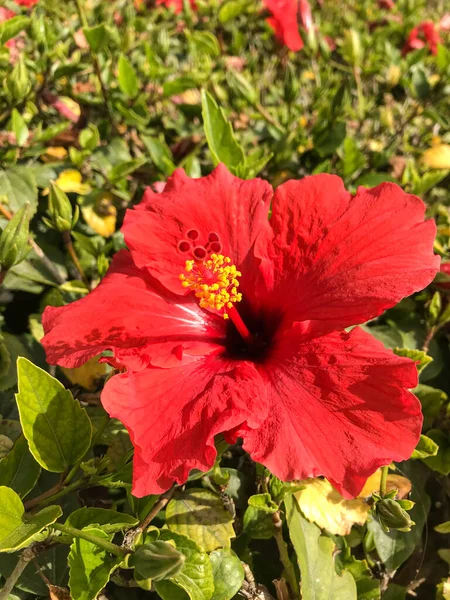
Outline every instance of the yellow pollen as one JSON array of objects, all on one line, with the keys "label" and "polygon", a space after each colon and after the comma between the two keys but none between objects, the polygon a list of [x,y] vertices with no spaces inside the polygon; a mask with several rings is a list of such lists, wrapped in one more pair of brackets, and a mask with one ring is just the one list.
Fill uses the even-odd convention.
[{"label": "yellow pollen", "polygon": [[185,268],[187,275],[183,274],[179,276],[182,287],[191,289],[199,300],[200,307],[219,311],[225,308],[223,315],[224,320],[229,318],[226,309],[231,309],[233,304],[242,300],[242,294],[238,292],[239,283],[238,278],[242,275],[232,263],[231,258],[218,254],[211,254],[210,258],[201,262],[190,260],[186,261]]}]

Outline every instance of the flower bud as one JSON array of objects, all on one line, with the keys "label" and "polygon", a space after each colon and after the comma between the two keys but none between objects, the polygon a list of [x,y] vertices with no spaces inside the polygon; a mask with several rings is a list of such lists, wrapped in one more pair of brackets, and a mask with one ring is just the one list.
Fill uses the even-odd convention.
[{"label": "flower bud", "polygon": [[31,84],[28,71],[24,59],[20,57],[9,77],[5,78],[4,83],[4,87],[14,101],[18,103],[24,100],[28,93],[31,87]]},{"label": "flower bud", "polygon": [[30,249],[28,242],[29,234],[29,203],[26,203],[13,217],[2,232],[0,238],[0,262],[2,270],[6,270],[19,263],[26,257]]},{"label": "flower bud", "polygon": [[159,540],[139,546],[129,563],[134,566],[138,579],[150,579],[158,581],[176,576],[182,569],[185,561],[185,556],[169,543],[164,541]]},{"label": "flower bud", "polygon": [[45,222],[51,227],[60,232],[69,231],[73,228],[78,220],[79,214],[78,205],[73,212],[71,203],[66,194],[56,185],[53,182],[50,189],[48,205],[48,214],[50,219]]},{"label": "flower bud", "polygon": [[407,512],[402,507],[399,502],[390,498],[383,498],[375,504],[375,514],[384,529],[388,531],[391,529],[397,529],[401,531],[409,531],[414,524]]}]

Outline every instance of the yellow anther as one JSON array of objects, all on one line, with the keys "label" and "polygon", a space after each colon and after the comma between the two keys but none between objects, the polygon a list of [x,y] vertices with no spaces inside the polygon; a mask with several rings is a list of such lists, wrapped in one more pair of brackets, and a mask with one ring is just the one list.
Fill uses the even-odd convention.
[{"label": "yellow anther", "polygon": [[207,308],[219,311],[225,308],[223,315],[224,319],[230,318],[225,310],[233,308],[233,303],[242,301],[242,294],[236,292],[240,282],[236,279],[242,275],[231,262],[231,258],[218,254],[211,254],[209,258],[201,262],[190,260],[185,262],[185,269],[188,275],[182,274],[179,277],[182,287],[191,289],[199,300],[199,303],[202,308]]}]

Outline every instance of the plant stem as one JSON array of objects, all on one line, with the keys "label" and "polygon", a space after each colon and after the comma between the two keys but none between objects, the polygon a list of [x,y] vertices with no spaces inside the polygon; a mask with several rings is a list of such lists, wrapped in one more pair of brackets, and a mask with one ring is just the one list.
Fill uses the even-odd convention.
[{"label": "plant stem", "polygon": [[35,555],[34,551],[30,548],[24,550],[19,559],[15,567],[11,573],[7,578],[3,587],[0,592],[0,600],[7,600],[9,596],[23,572],[31,561],[34,559]]},{"label": "plant stem", "polygon": [[72,241],[71,235],[69,230],[67,230],[62,232],[62,238],[68,253],[84,284],[90,289],[90,283],[86,276],[80,263],[77,255],[74,248]]},{"label": "plant stem", "polygon": [[284,129],[281,125],[260,103],[255,103],[254,107],[263,117],[266,121],[275,127],[276,129],[282,133],[286,133]]},{"label": "plant stem", "polygon": [[79,480],[61,489],[61,483],[35,498],[25,502],[24,506],[27,511],[32,509],[37,506],[44,507],[52,503],[62,497],[82,487],[90,487],[97,484],[97,481],[86,482],[86,481]]},{"label": "plant stem", "polygon": [[106,540],[95,535],[82,530],[77,529],[69,525],[57,523],[49,525],[50,528],[58,530],[71,536],[79,538],[94,544],[102,548],[106,551],[119,557],[122,557],[129,553],[130,551],[120,547]]},{"label": "plant stem", "polygon": [[384,466],[381,470],[380,492],[380,496],[383,497],[385,496],[387,487],[387,480],[389,467],[388,466]]},{"label": "plant stem", "polygon": [[284,568],[287,581],[294,597],[298,598],[300,593],[298,584],[293,565],[289,557],[287,544],[284,540],[282,530],[283,523],[279,511],[277,511],[272,516],[274,528],[274,535],[277,545],[281,562]]},{"label": "plant stem", "polygon": [[134,529],[129,531],[126,536],[124,542],[124,546],[132,546],[135,538],[148,527],[151,522],[162,509],[168,504],[172,497],[178,485],[174,484],[171,488],[161,495],[160,497],[144,520],[140,522],[138,526]]},{"label": "plant stem", "polygon": [[432,340],[438,329],[436,326],[432,326],[428,331],[423,344],[422,346],[422,350],[426,353],[428,352],[429,346]]}]

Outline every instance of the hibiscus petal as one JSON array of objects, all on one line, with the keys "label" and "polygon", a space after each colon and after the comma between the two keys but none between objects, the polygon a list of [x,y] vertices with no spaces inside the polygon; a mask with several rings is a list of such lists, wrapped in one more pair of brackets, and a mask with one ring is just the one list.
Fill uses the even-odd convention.
[{"label": "hibiscus petal", "polygon": [[205,358],[177,368],[169,369],[150,368],[136,373],[126,373],[115,376],[108,381],[102,394],[102,403],[111,416],[120,419],[128,429],[135,448],[133,483],[133,494],[138,497],[160,493],[170,487],[174,481],[182,483],[186,480],[191,469],[207,470],[213,466],[216,455],[213,436],[244,424],[249,428],[257,427],[267,415],[267,403],[260,375],[251,363],[227,363],[221,359]]},{"label": "hibiscus petal", "polygon": [[134,265],[130,253],[125,250],[116,254],[106,276],[95,290],[82,299],[63,307],[46,307],[43,316],[43,324],[46,334],[42,340],[49,363],[71,368],[80,366],[90,358],[108,349],[113,351],[117,362],[132,368],[143,368],[154,356],[155,360],[167,362],[167,356],[172,355],[178,363],[181,358],[178,348],[185,346],[189,354],[207,354],[221,347],[216,345],[223,339],[224,325],[223,320],[200,309],[194,297],[183,299],[171,296],[163,287],[164,297],[158,291],[159,284]]},{"label": "hibiscus petal", "polygon": [[276,39],[282,44],[286,45],[289,49],[295,52],[301,50],[304,44],[299,32],[298,15],[299,17],[299,8],[297,0],[264,0],[264,4],[273,16],[267,19],[269,26],[274,30]]},{"label": "hibiscus petal", "polygon": [[294,327],[279,342],[268,362],[263,367],[262,375],[271,389],[267,391],[270,404],[268,418],[258,430],[237,432],[244,440],[244,447],[255,460],[263,464],[278,477],[284,481],[324,475],[344,497],[354,497],[359,493],[368,477],[383,465],[409,458],[419,439],[422,421],[420,402],[407,388],[413,388],[417,383],[417,369],[412,361],[395,355],[369,334],[357,328],[348,333],[333,333],[304,343]]},{"label": "hibiscus petal", "polygon": [[272,270],[267,279],[275,294],[271,299],[272,304],[278,298],[289,318],[296,321],[320,321],[324,332],[361,323],[380,314],[403,298],[425,287],[431,282],[439,267],[440,258],[432,253],[436,227],[433,220],[424,221],[425,204],[418,198],[404,192],[396,184],[384,183],[372,189],[359,188],[354,198],[345,190],[342,180],[334,175],[318,175],[282,184],[275,192],[271,222],[274,232],[274,241],[269,251],[273,260]]},{"label": "hibiscus petal", "polygon": [[181,170],[176,170],[162,193],[156,194],[151,189],[147,190],[140,209],[127,211],[122,231],[137,267],[145,268],[168,289],[177,294],[185,294],[186,290],[181,287],[179,277],[184,271],[186,261],[193,258],[194,247],[205,249],[205,257],[210,252],[220,253],[230,257],[237,266],[244,261],[261,229],[270,230],[267,218],[272,189],[268,183],[259,179],[245,181],[231,175],[224,165],[219,165],[209,176],[192,180]]}]

